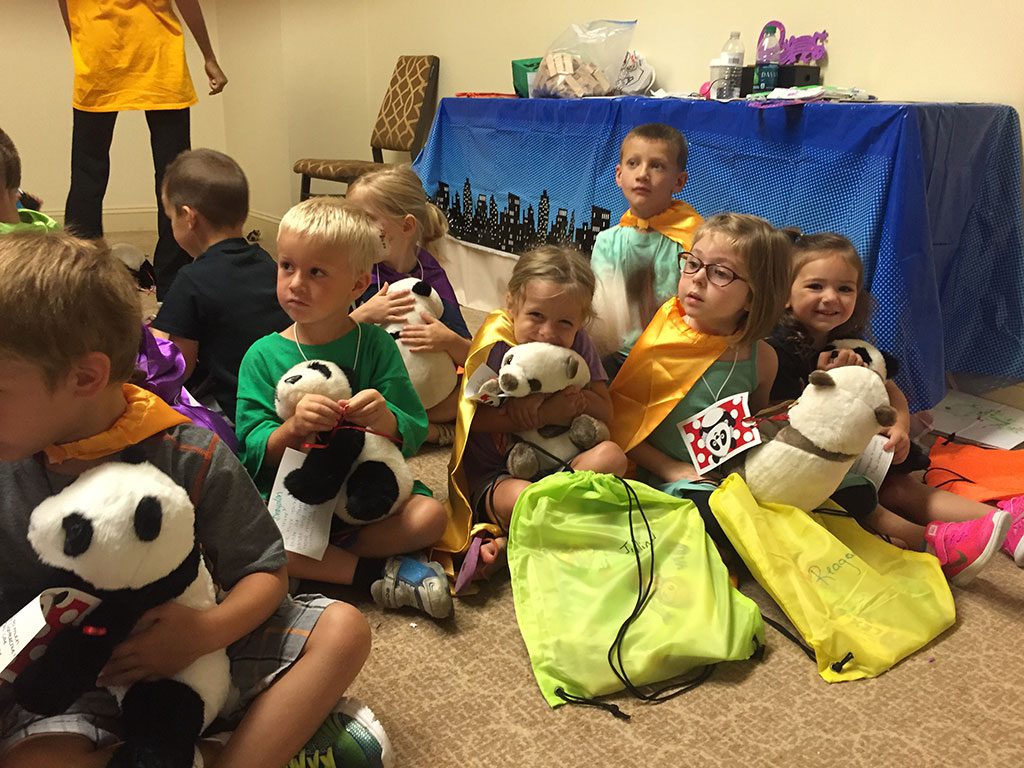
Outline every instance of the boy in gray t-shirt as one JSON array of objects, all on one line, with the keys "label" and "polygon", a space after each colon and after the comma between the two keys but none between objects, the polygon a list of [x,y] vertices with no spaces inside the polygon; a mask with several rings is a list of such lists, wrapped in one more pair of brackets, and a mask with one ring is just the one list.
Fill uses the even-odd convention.
[{"label": "boy in gray t-shirt", "polygon": [[[224,743],[202,742],[201,751],[220,765],[283,765],[298,753],[326,718],[345,730],[353,720],[336,712],[336,705],[370,653],[369,625],[355,608],[320,597],[288,598],[284,551],[279,532],[244,469],[214,434],[194,426],[152,394],[126,383],[134,372],[140,313],[136,290],[129,274],[101,242],[90,243],[62,234],[25,233],[0,238],[0,551],[0,621],[5,621],[47,587],[67,586],[67,576],[40,563],[27,540],[27,525],[34,506],[71,483],[78,474],[102,462],[132,456],[150,462],[186,489],[196,509],[196,533],[214,579],[227,594],[215,608],[200,612],[172,602],[156,607],[141,619],[134,634],[118,646],[97,680],[98,686],[125,685],[145,678],[170,676],[216,648],[227,648],[237,695],[222,714],[224,727],[236,729]],[[102,687],[85,694],[61,715],[50,717],[29,713],[14,702],[11,686],[0,685],[0,761],[5,767],[45,765],[104,766],[122,733],[117,701]],[[386,736],[364,707],[353,718],[370,731],[386,753]]]}]

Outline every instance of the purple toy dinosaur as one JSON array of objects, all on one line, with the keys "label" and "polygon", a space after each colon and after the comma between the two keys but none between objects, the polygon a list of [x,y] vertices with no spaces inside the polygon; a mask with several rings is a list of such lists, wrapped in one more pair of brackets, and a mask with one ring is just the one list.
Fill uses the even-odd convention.
[{"label": "purple toy dinosaur", "polygon": [[[781,22],[773,20],[766,23],[764,27],[773,26],[778,30],[779,36],[780,64],[785,65],[798,64],[810,64],[818,61],[826,55],[824,44],[828,38],[828,34],[826,30],[809,35],[786,38],[785,27]],[[763,28],[759,40],[759,44],[765,33]]]}]

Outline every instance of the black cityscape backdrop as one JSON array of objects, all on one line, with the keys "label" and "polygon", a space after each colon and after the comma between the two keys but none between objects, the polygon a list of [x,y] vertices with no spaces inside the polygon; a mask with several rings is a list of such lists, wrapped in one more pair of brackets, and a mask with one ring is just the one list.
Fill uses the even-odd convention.
[{"label": "black cityscape backdrop", "polygon": [[439,180],[433,201],[445,214],[448,220],[450,233],[455,238],[505,252],[520,254],[540,244],[572,245],[588,255],[591,251],[597,234],[610,226],[610,210],[592,205],[589,223],[576,227],[576,211],[559,208],[551,222],[550,200],[546,189],[540,196],[536,212],[531,204],[522,212],[522,200],[518,195],[507,193],[507,205],[500,212],[494,195],[479,194],[474,201],[470,179],[466,178],[461,196],[457,192],[453,197],[448,183]]}]

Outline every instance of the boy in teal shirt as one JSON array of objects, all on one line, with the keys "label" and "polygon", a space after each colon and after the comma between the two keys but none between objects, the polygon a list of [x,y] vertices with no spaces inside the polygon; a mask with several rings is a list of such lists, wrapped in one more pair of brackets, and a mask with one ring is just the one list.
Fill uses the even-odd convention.
[{"label": "boy in teal shirt", "polygon": [[688,150],[686,139],[680,131],[666,124],[654,123],[635,127],[624,137],[615,179],[630,206],[618,225],[600,233],[595,242],[590,263],[599,283],[594,298],[595,320],[591,327],[591,334],[605,358],[605,368],[613,378],[632,346],[662,304],[675,294],[679,280],[679,254],[690,249],[694,234],[704,219],[687,203],[672,198],[684,188],[687,179],[686,166]]}]

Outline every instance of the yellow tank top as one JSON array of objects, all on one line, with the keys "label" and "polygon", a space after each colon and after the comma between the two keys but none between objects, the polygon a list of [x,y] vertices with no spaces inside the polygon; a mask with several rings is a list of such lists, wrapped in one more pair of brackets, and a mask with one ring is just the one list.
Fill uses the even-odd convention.
[{"label": "yellow tank top", "polygon": [[71,43],[75,74],[72,106],[83,111],[102,112],[130,110],[184,109],[197,102],[197,98],[185,60],[184,41],[181,25],[172,7],[172,0],[68,0],[67,4],[71,33]]}]

